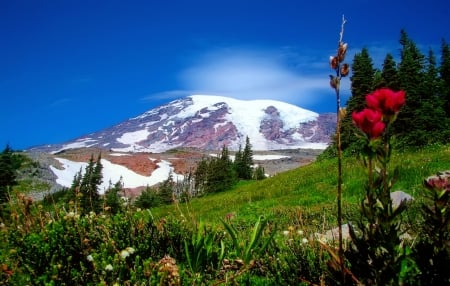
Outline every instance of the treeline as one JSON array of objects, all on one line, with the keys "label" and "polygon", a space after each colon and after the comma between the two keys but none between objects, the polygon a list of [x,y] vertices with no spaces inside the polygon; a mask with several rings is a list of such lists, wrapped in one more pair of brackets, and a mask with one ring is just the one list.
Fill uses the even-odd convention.
[{"label": "treeline", "polygon": [[[439,65],[433,49],[428,50],[426,55],[421,52],[413,40],[412,40],[403,29],[400,34],[400,59],[398,63],[394,60],[394,56],[389,53],[385,56],[381,70],[375,68],[368,49],[364,48],[355,55],[351,67],[352,72],[351,81],[351,96],[347,103],[346,112],[341,125],[341,139],[342,149],[347,153],[358,153],[361,145],[356,135],[357,131],[352,122],[352,112],[362,110],[365,105],[365,96],[376,89],[384,87],[389,88],[395,91],[402,90],[406,91],[406,104],[399,114],[395,123],[389,131],[393,136],[393,144],[396,148],[413,147],[418,147],[436,143],[448,143],[450,136],[450,47],[446,41],[442,40]],[[333,153],[336,148],[332,145],[325,153]]]},{"label": "treeline", "polygon": [[[260,180],[265,178],[264,168],[260,166],[254,167],[252,146],[247,136],[245,147],[238,150],[235,154],[234,160],[232,160],[228,149],[225,145],[218,155],[205,157],[200,161],[194,169],[189,171],[181,181],[175,181],[172,173],[160,184],[153,186],[147,186],[133,202],[136,207],[143,208],[149,208],[172,203],[176,201],[188,201],[192,198],[207,194],[222,192],[230,189],[241,180]],[[95,161],[93,154],[84,171],[81,169],[74,177],[71,187],[45,197],[43,202],[50,204],[57,202],[69,205],[69,208],[74,209],[81,214],[98,213],[104,211],[114,214],[124,210],[130,202],[123,185],[122,179],[114,183],[109,181],[109,186],[103,195],[99,195],[99,187],[103,182],[101,158],[100,153]]]},{"label": "treeline", "polygon": [[147,187],[135,201],[134,205],[141,208],[148,208],[164,204],[170,204],[176,200],[181,201],[187,201],[194,197],[230,190],[240,180],[261,180],[265,178],[265,171],[263,167],[259,166],[254,167],[252,146],[248,137],[246,137],[246,143],[244,148],[239,147],[239,149],[235,154],[234,160],[232,160],[228,149],[225,145],[217,156],[211,156],[205,157],[199,162],[195,168],[186,174],[182,181],[174,181],[171,173],[167,179],[157,186],[151,187]]}]

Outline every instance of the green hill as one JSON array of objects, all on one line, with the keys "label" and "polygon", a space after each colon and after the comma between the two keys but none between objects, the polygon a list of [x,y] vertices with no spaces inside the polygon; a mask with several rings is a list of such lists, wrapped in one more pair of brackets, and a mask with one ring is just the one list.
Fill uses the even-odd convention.
[{"label": "green hill", "polygon": [[[161,217],[168,214],[188,216],[195,219],[215,223],[229,215],[243,222],[254,222],[261,214],[276,221],[282,225],[288,225],[294,221],[298,221],[298,216],[311,216],[315,218],[329,215],[327,221],[333,222],[336,199],[337,173],[337,159],[323,159],[302,167],[279,174],[261,181],[242,181],[232,190],[196,198],[187,203],[183,203],[157,208],[152,210],[154,217]],[[391,160],[392,168],[398,167],[399,173],[398,179],[392,190],[402,190],[417,198],[421,196],[423,179],[437,172],[450,169],[450,145],[434,145],[418,150],[394,151]],[[353,211],[361,198],[363,193],[363,185],[366,180],[365,169],[362,162],[355,158],[343,158],[343,191],[344,213]]]}]

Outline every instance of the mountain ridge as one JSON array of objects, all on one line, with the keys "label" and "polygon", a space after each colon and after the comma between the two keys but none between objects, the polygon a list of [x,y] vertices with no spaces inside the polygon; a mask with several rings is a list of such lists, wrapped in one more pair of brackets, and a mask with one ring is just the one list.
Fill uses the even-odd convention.
[{"label": "mountain ridge", "polygon": [[249,137],[254,150],[298,149],[303,148],[321,149],[325,148],[335,130],[336,115],[332,113],[320,114],[285,102],[273,100],[240,100],[229,97],[208,95],[192,95],[169,102],[151,109],[135,117],[130,118],[120,123],[102,130],[85,135],[61,144],[54,144],[31,147],[30,151],[39,151],[55,153],[68,149],[90,147],[100,148],[121,152],[142,152],[159,153],[175,148],[192,147],[207,150],[219,150],[225,145],[231,150],[236,150],[245,144],[245,137]]}]

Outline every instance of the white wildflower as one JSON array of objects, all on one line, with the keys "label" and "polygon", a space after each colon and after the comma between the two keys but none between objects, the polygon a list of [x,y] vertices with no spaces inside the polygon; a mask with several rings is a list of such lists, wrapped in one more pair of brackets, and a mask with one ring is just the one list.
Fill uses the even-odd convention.
[{"label": "white wildflower", "polygon": [[93,255],[88,255],[87,258],[88,261],[92,262],[94,260],[92,256]]},{"label": "white wildflower", "polygon": [[303,238],[302,241],[303,244],[307,244],[308,243],[308,239],[307,238]]},{"label": "white wildflower", "polygon": [[127,250],[122,250],[120,253],[120,255],[122,259],[126,259],[130,254]]},{"label": "white wildflower", "polygon": [[129,254],[133,254],[135,251],[135,249],[131,247],[127,247],[126,250],[127,252],[128,250]]},{"label": "white wildflower", "polygon": [[113,270],[113,266],[110,264],[109,264],[105,266],[105,270],[108,271],[112,271]]},{"label": "white wildflower", "polygon": [[283,233],[286,237],[287,236],[289,235],[289,231],[288,230],[284,230]]}]

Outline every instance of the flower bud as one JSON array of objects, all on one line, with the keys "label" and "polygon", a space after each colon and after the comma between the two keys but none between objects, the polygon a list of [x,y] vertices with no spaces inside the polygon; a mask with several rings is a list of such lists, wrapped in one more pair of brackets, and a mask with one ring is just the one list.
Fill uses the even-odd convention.
[{"label": "flower bud", "polygon": [[329,63],[330,63],[330,67],[334,70],[336,70],[338,67],[338,62],[339,64],[337,57],[335,56],[330,56]]},{"label": "flower bud", "polygon": [[350,70],[349,65],[346,63],[344,63],[341,67],[340,71],[340,75],[344,77],[348,75]]},{"label": "flower bud", "polygon": [[330,85],[333,89],[337,89],[339,85],[339,80],[338,78],[331,75],[330,76]]},{"label": "flower bud", "polygon": [[347,43],[344,43],[340,42],[339,45],[338,51],[338,55],[337,57],[339,62],[342,62],[345,58],[345,57],[347,50],[347,45],[348,47]]}]

